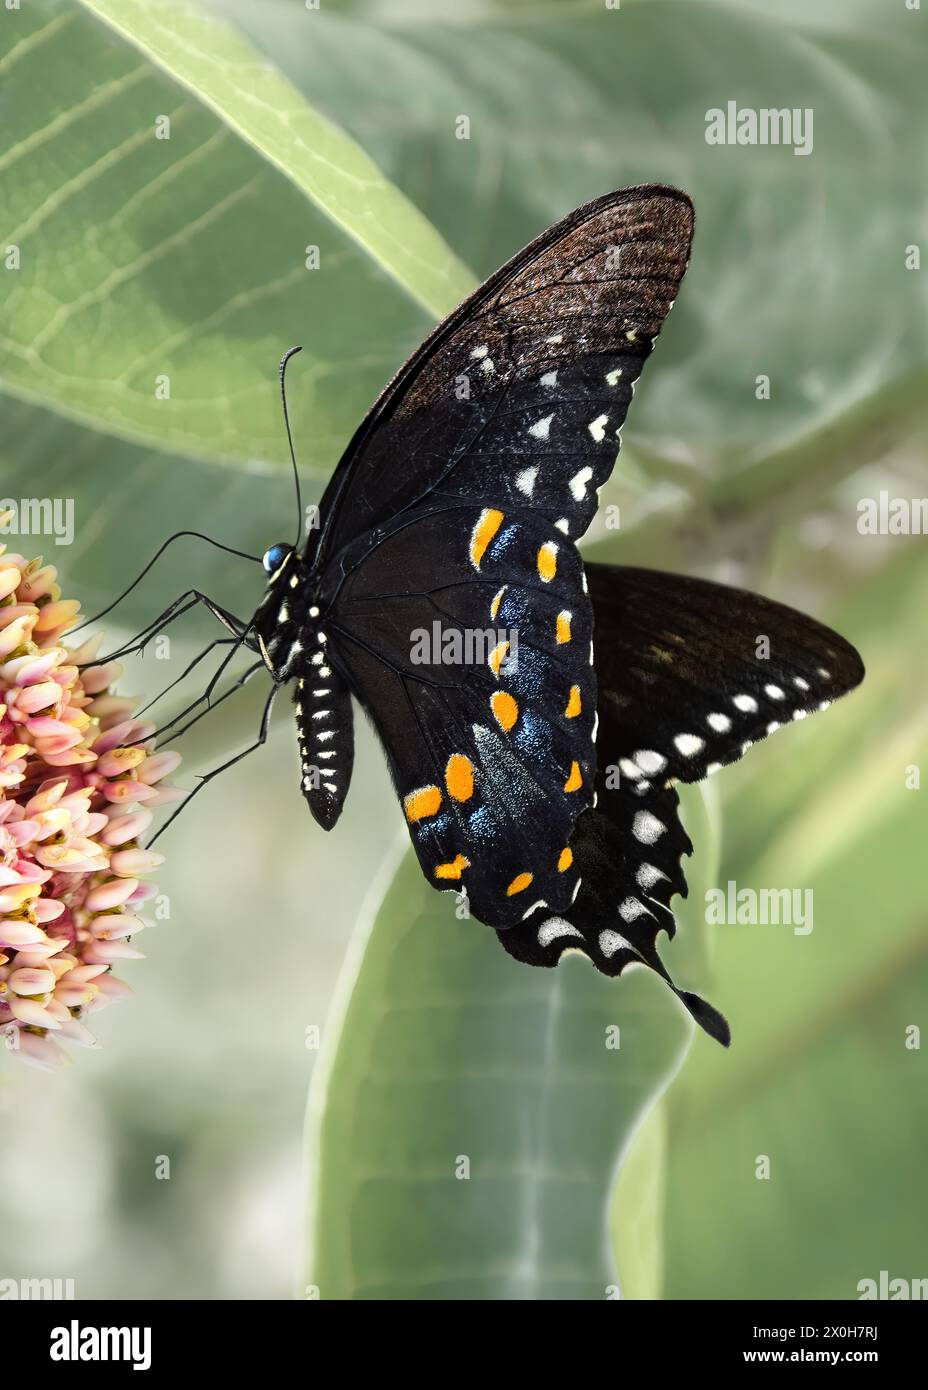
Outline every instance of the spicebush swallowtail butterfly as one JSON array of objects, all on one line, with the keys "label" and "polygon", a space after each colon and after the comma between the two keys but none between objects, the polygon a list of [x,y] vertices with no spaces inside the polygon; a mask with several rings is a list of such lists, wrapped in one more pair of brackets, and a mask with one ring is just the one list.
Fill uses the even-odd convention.
[{"label": "spicebush swallowtail butterfly", "polygon": [[[352,695],[368,713],[380,737],[422,872],[434,888],[467,893],[470,913],[493,928],[509,954],[532,965],[554,966],[566,949],[579,949],[607,976],[642,961],[672,983],[656,952],[657,933],[675,929],[669,900],[687,891],[680,860],[692,847],[679,819],[675,782],[695,782],[782,726],[824,707],[863,678],[859,656],[841,637],[796,612],[741,591],[669,574],[582,562],[576,546],[597,510],[597,491],[611,474],[634,387],[687,268],[693,229],[693,204],[674,187],[644,186],[613,192],[576,210],[510,260],[436,329],[387,386],[354,435],[320,503],[319,522],[305,546],[277,544],[266,552],[267,592],[249,624],[196,593],[234,633],[233,652],[242,645],[259,654],[274,682],[257,746],[265,739],[272,697],[284,684],[293,686],[304,798],[322,828],[334,827],[346,799],[353,765]],[[502,633],[483,662],[447,661],[437,649],[414,661],[411,637],[437,622],[450,631]],[[676,991],[699,1024],[723,1043],[729,1041],[725,1019],[696,995]],[[755,660],[757,634],[769,636],[770,660]]]}]

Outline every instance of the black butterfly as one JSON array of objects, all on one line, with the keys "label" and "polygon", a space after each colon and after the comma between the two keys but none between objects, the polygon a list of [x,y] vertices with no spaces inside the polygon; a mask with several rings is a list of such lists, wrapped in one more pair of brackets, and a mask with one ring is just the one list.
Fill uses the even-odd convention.
[{"label": "black butterfly", "polygon": [[[692,848],[678,820],[674,780],[694,781],[787,719],[812,711],[861,679],[860,659],[838,636],[795,613],[735,591],[661,574],[583,565],[575,545],[597,510],[597,491],[612,471],[633,389],[686,270],[693,230],[693,204],[676,188],[647,186],[613,192],[577,210],[518,254],[442,323],[393,379],[358,429],[323,496],[307,546],[275,545],[263,557],[268,590],[252,621],[245,624],[198,593],[177,602],[205,602],[233,633],[231,654],[243,645],[259,653],[274,682],[258,743],[264,742],[273,694],[286,683],[294,686],[303,791],[313,816],[326,830],[335,825],[347,794],[353,763],[352,694],[366,710],[380,735],[423,872],[433,887],[467,893],[471,913],[496,929],[509,953],[532,964],[554,965],[567,947],[578,947],[610,976],[634,959],[665,973],[654,948],[658,929],[673,930],[670,896],[686,890],[679,859]],[[443,646],[414,653],[413,635],[436,631],[490,635],[482,660],[446,659]],[[680,994],[699,1022],[727,1042],[725,1021],[695,996]],[[771,662],[752,659],[758,632],[771,636]],[[605,767],[619,767],[620,789],[607,786]]]}]

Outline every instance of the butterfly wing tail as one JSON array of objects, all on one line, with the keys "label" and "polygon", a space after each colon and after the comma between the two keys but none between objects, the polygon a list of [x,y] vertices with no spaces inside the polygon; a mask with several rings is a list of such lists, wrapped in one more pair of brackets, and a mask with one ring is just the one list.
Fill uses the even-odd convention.
[{"label": "butterfly wing tail", "polygon": [[693,992],[674,990],[695,1021],[706,1033],[717,1041],[724,1047],[729,1047],[731,1040],[730,1027],[725,1017],[702,997]]},{"label": "butterfly wing tail", "polygon": [[731,1035],[725,1018],[698,995],[677,986],[658,953],[657,940],[662,929],[671,938],[677,928],[669,904],[674,896],[686,896],[687,889],[681,861],[693,847],[678,817],[679,799],[674,788],[660,788],[642,798],[631,791],[605,793],[598,808],[587,810],[578,820],[571,842],[581,886],[571,907],[559,915],[540,907],[515,927],[496,933],[505,950],[516,959],[535,966],[554,967],[569,950],[581,953],[603,974],[616,979],[628,965],[643,965],[659,975],[680,1000],[697,1024],[726,1047]]}]

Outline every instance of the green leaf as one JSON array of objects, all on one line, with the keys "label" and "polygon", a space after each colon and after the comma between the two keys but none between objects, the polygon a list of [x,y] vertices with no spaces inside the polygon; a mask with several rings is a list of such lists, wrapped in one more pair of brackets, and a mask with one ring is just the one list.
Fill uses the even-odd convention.
[{"label": "green leaf", "polygon": [[[4,193],[5,245],[19,247],[19,269],[4,269],[7,291],[0,333],[1,389],[112,434],[177,453],[230,460],[283,459],[285,450],[276,379],[276,362],[289,344],[303,341],[306,351],[294,368],[294,417],[303,460],[322,473],[328,471],[367,406],[404,355],[471,286],[470,275],[427,223],[353,141],[311,106],[226,23],[182,0],[158,6],[116,0],[43,1],[6,14],[0,29],[0,63],[6,99],[0,162]],[[319,269],[307,269],[307,247],[319,247]],[[156,121],[170,118],[169,138],[157,138]]]},{"label": "green leaf", "polygon": [[[533,970],[513,961],[479,922],[456,920],[453,897],[437,895],[424,881],[415,858],[407,854],[379,907],[382,887],[374,883],[368,920],[359,927],[342,983],[340,1017],[326,1029],[324,1064],[316,1069],[310,1098],[309,1161],[311,1187],[307,1281],[326,1299],[601,1299],[614,1295],[616,1276],[606,1237],[606,1219],[616,1163],[651,1103],[678,1067],[693,1029],[668,990],[648,970],[631,971],[618,983],[598,975],[579,957],[551,970]],[[620,1028],[620,1048],[607,1048],[607,1029]],[[634,1238],[642,1246],[652,1238],[639,1231]]]},{"label": "green leaf", "polygon": [[661,1098],[646,1115],[639,1130],[632,1136],[626,1157],[620,1169],[613,1205],[612,1221],[616,1244],[616,1260],[622,1293],[625,1298],[636,1300],[654,1300],[662,1298],[664,1275],[664,1225],[666,1198],[667,1141],[666,1098]]},{"label": "green leaf", "polygon": [[[553,221],[587,199],[624,184],[662,180],[687,188],[698,211],[694,252],[687,279],[636,399],[627,437],[661,459],[711,479],[729,476],[841,416],[846,408],[923,364],[928,348],[925,276],[905,267],[905,250],[921,221],[921,194],[910,173],[921,161],[919,126],[910,117],[920,101],[928,35],[918,16],[878,5],[869,34],[831,5],[825,26],[808,6],[806,19],[785,24],[766,7],[669,0],[606,6],[448,7],[365,6],[360,20],[322,11],[301,24],[288,4],[232,0],[223,7],[321,109],[349,130],[480,274],[487,274]],[[706,113],[731,99],[743,107],[813,109],[812,151],[797,157],[792,148],[707,145]],[[770,377],[770,400],[756,399],[756,377]],[[468,139],[457,139],[460,116],[469,119]]]},{"label": "green leaf", "polygon": [[[728,819],[736,829],[718,881],[724,886],[812,891],[812,932],[798,936],[790,925],[718,926],[715,1000],[730,1016],[734,1042],[722,1066],[709,1049],[697,1047],[669,1101],[667,1291],[668,1297],[854,1299],[858,1281],[889,1269],[891,1276],[917,1277],[924,1239],[913,1214],[922,1186],[920,1156],[928,1139],[924,1051],[911,1043],[928,979],[928,943],[922,906],[925,816],[911,773],[928,760],[928,727],[922,694],[926,673],[921,638],[928,580],[919,543],[900,539],[896,560],[875,577],[865,573],[848,595],[839,624],[859,642],[869,671],[861,689],[790,735],[790,750],[759,747],[731,783]],[[770,1179],[754,1175],[761,1154],[770,1158]],[[827,1239],[807,1239],[809,1230],[827,1232]]]},{"label": "green leaf", "polygon": [[137,48],[212,111],[233,131],[278,169],[432,315],[447,312],[470,287],[469,272],[454,259],[428,222],[392,186],[362,148],[307,103],[229,27],[188,0],[163,0],[155,11],[145,0],[81,0],[84,6]]}]

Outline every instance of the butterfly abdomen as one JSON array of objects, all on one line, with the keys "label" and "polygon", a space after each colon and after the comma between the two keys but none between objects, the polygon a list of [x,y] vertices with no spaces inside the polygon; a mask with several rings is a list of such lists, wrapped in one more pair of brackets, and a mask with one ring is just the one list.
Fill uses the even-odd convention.
[{"label": "butterfly abdomen", "polygon": [[314,819],[326,830],[332,829],[340,816],[350,781],[354,755],[353,718],[350,693],[335,669],[327,663],[324,651],[316,651],[303,661],[296,683],[294,700],[301,767],[301,788]]}]

